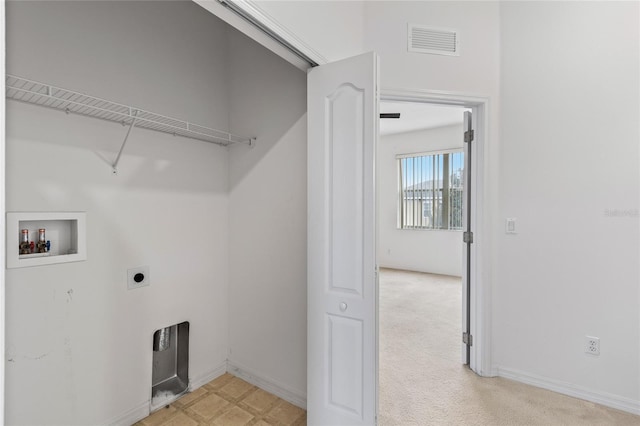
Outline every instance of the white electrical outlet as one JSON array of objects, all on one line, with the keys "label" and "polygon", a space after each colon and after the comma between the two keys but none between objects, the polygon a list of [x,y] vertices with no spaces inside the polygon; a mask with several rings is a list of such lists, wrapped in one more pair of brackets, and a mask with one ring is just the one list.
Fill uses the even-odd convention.
[{"label": "white electrical outlet", "polygon": [[600,355],[600,339],[597,337],[590,336],[586,336],[585,345],[585,353],[592,355]]},{"label": "white electrical outlet", "polygon": [[150,284],[149,266],[140,266],[140,267],[129,269],[127,271],[127,285],[129,290],[151,285]]}]

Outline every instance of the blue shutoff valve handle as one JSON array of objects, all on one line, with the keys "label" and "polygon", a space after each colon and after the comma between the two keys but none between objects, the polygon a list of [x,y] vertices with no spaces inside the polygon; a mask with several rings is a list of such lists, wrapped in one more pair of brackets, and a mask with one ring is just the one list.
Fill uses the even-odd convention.
[{"label": "blue shutoff valve handle", "polygon": [[47,252],[50,251],[51,244],[50,240],[47,240],[45,245]]}]

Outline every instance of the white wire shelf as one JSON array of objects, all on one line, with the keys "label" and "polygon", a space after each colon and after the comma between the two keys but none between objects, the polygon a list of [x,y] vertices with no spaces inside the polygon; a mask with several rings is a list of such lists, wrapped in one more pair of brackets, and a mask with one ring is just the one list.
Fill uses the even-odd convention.
[{"label": "white wire shelf", "polygon": [[134,127],[141,128],[212,143],[223,146],[227,146],[238,143],[246,143],[253,144],[255,139],[237,136],[230,133],[210,128],[136,108],[46,84],[11,75],[6,75],[6,98],[12,100],[43,106],[70,113],[78,114]]}]

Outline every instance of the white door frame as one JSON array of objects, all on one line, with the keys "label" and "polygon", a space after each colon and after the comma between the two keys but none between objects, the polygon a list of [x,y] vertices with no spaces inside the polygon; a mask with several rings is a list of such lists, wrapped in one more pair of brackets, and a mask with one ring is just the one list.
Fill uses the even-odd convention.
[{"label": "white door frame", "polygon": [[[5,128],[5,113],[6,103],[3,101],[0,107],[0,209],[2,213],[0,219],[0,350],[3,355],[5,352],[5,252],[5,231],[6,227],[5,202],[5,173],[6,167],[5,162],[5,139],[6,135]],[[5,88],[6,83],[5,76],[5,54],[6,50],[5,37],[5,2],[0,3],[0,44],[3,53],[0,59],[0,71],[2,74],[2,81],[0,84],[0,89],[2,93],[6,93]],[[0,424],[4,424],[5,378],[5,363],[0,364]]]},{"label": "white door frame", "polygon": [[488,277],[489,258],[484,254],[490,252],[490,219],[486,212],[489,206],[487,200],[489,193],[487,173],[489,169],[487,165],[488,158],[489,98],[450,92],[409,89],[390,89],[382,88],[380,96],[380,101],[397,101],[460,106],[472,109],[475,134],[472,161],[472,188],[470,188],[472,196],[472,219],[471,227],[474,233],[474,241],[471,247],[471,275],[472,289],[470,297],[471,319],[471,332],[473,339],[470,356],[470,368],[480,376],[487,377],[495,375],[491,368],[491,289]]}]

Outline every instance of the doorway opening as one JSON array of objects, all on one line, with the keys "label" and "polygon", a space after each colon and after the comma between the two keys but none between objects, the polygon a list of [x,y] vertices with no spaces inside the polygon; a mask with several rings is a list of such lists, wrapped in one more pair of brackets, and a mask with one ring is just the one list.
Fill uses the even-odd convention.
[{"label": "doorway opening", "polygon": [[439,387],[434,384],[435,376],[448,368],[459,369],[471,360],[470,346],[463,343],[463,334],[471,335],[469,293],[471,254],[467,250],[466,235],[474,221],[469,170],[473,169],[471,146],[464,138],[473,109],[472,105],[386,99],[380,101],[380,131],[377,151],[378,213],[378,264],[380,268],[378,288],[378,330],[379,418],[386,423],[394,423],[395,418],[404,419],[423,402],[428,404]]}]

